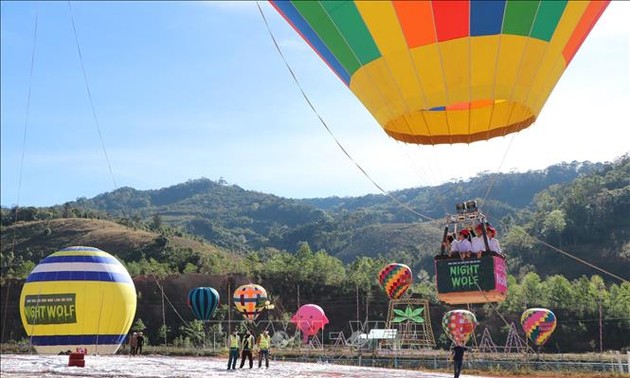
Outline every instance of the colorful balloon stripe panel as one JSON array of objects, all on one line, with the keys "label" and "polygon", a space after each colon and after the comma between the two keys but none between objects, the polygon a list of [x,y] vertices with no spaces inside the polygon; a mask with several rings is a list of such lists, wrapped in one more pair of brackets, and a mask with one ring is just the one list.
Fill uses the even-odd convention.
[{"label": "colorful balloon stripe panel", "polygon": [[361,101],[390,136],[400,141],[421,144],[470,143],[520,131],[533,123],[562,74],[607,6],[609,1],[534,1],[506,0],[486,1],[271,1],[272,4]]},{"label": "colorful balloon stripe panel", "polygon": [[31,341],[32,345],[37,346],[75,345],[87,345],[98,344],[101,345],[119,345],[124,342],[127,335],[126,334],[114,335],[106,335],[102,334],[94,335],[88,335],[85,334],[81,335],[67,335],[45,336],[32,336]]},{"label": "colorful balloon stripe panel", "polygon": [[[449,41],[454,39],[505,34],[533,38],[549,43],[560,25],[570,22],[574,30],[565,42],[562,55],[567,65],[607,5],[609,1],[586,1],[587,6],[577,12],[569,6],[569,1],[536,1],[504,0],[481,1],[384,1],[374,2],[346,1],[271,1],[272,4],[333,69],[341,77],[349,77],[362,66],[383,56],[382,52],[389,49],[378,44],[386,38],[381,35],[394,32],[386,26],[394,26],[404,37],[405,49]],[[378,13],[384,19],[373,23]]]}]

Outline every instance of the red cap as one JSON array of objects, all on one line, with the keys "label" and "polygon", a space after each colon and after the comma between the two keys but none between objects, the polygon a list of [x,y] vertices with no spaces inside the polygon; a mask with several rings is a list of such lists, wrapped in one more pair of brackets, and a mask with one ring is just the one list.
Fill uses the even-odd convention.
[{"label": "red cap", "polygon": [[464,230],[459,231],[459,234],[466,236],[470,235],[469,234],[469,231],[466,229],[462,229]]}]

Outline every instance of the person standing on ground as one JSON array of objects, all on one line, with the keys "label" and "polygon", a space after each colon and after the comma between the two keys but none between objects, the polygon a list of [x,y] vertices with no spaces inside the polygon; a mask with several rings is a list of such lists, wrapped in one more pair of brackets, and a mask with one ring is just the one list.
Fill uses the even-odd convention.
[{"label": "person standing on ground", "polygon": [[132,336],[131,336],[129,341],[130,349],[130,355],[136,355],[137,351],[138,341],[138,336],[137,332],[133,332]]},{"label": "person standing on ground", "polygon": [[241,354],[241,361],[240,368],[243,368],[245,361],[246,356],[249,361],[249,365],[250,369],[253,368],[253,357],[252,350],[254,346],[255,339],[250,330],[248,329],[242,341]]},{"label": "person standing on ground", "polygon": [[452,357],[454,364],[454,378],[459,378],[462,370],[464,353],[468,349],[461,343],[457,343],[455,347],[453,347],[452,352]]},{"label": "person standing on ground", "polygon": [[137,354],[142,354],[143,347],[145,339],[143,333],[144,332],[139,332],[137,338]]},{"label": "person standing on ground", "polygon": [[262,365],[262,359],[265,358],[265,364],[267,369],[269,366],[269,351],[271,343],[271,337],[269,334],[268,330],[264,330],[264,332],[260,335],[258,340],[259,356],[258,355],[259,363],[259,369]]},{"label": "person standing on ground", "polygon": [[240,336],[239,338],[236,328],[229,337],[228,339],[229,353],[229,357],[227,370],[235,370],[237,359],[238,361],[239,352]]}]

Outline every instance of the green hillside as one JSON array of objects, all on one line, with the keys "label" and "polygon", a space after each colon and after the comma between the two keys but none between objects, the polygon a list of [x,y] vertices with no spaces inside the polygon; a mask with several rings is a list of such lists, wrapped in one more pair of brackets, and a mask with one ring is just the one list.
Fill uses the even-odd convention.
[{"label": "green hillside", "polygon": [[[506,338],[504,321],[517,322],[524,307],[552,307],[561,320],[552,342],[545,347],[558,352],[595,350],[599,333],[595,320],[601,313],[606,348],[627,348],[630,319],[630,288],[627,269],[630,262],[630,157],[624,156],[612,163],[563,165],[538,172],[478,177],[466,182],[452,183],[438,187],[410,189],[392,193],[414,212],[381,195],[347,198],[295,200],[246,190],[234,185],[201,179],[154,191],[139,191],[129,188],[52,207],[2,209],[1,258],[1,295],[4,304],[5,341],[23,338],[18,309],[19,292],[24,279],[41,258],[61,248],[73,245],[88,245],[108,251],[123,261],[134,279],[138,293],[138,319],[142,319],[152,340],[165,339],[157,334],[160,327],[178,325],[180,313],[192,321],[184,299],[186,291],[201,284],[214,286],[222,293],[231,292],[238,283],[259,282],[272,294],[276,308],[271,316],[282,320],[302,303],[318,303],[327,310],[331,330],[341,330],[360,313],[360,318],[383,319],[388,300],[375,277],[386,262],[401,262],[410,266],[415,276],[411,293],[430,300],[433,328],[439,330],[441,314],[453,308],[437,301],[434,284],[433,257],[438,251],[443,215],[457,202],[475,198],[497,228],[504,251],[508,252],[509,286],[508,300],[495,307],[478,305],[474,309],[482,326],[490,328],[494,338]],[[166,337],[169,343],[180,343],[186,331],[173,329]],[[158,278],[175,311],[164,312]],[[418,219],[418,212],[435,220]],[[447,347],[445,338],[438,346]]]}]

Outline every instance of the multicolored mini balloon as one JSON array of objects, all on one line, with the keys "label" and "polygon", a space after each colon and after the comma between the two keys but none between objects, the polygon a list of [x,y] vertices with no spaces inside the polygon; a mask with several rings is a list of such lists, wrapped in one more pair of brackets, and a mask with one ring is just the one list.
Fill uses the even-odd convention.
[{"label": "multicolored mini balloon", "polygon": [[406,264],[392,263],[386,266],[379,272],[378,277],[379,282],[384,289],[390,299],[397,299],[401,297],[412,284],[413,280],[411,269]]},{"label": "multicolored mini balloon", "polygon": [[541,346],[547,341],[555,329],[556,328],[557,320],[555,314],[550,310],[543,308],[531,308],[524,311],[521,317],[521,325],[528,338],[536,345]]},{"label": "multicolored mini balloon", "polygon": [[248,321],[253,321],[261,314],[263,310],[267,308],[268,303],[267,292],[262,286],[255,284],[248,284],[240,286],[236,289],[233,295],[233,301],[236,308]]},{"label": "multicolored mini balloon", "polygon": [[451,340],[457,344],[465,344],[472,334],[477,324],[476,316],[472,312],[465,310],[453,310],[446,313],[445,314],[442,319],[442,326],[444,331]]}]

